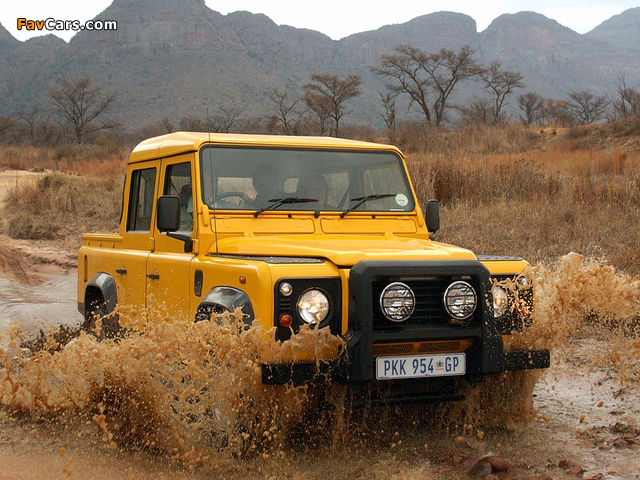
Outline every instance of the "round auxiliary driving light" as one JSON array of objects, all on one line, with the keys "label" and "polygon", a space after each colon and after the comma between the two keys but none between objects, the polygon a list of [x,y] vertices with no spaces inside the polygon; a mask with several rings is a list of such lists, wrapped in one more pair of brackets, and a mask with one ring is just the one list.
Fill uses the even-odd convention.
[{"label": "round auxiliary driving light", "polygon": [[415,297],[413,292],[410,287],[403,283],[398,282],[394,282],[385,287],[380,296],[380,307],[385,317],[391,321],[396,322],[402,322],[408,319],[414,311],[415,307]]},{"label": "round auxiliary driving light", "polygon": [[444,296],[444,304],[446,309],[450,316],[457,320],[464,320],[470,317],[476,309],[477,303],[477,298],[476,293],[472,286],[468,283],[463,281],[455,281],[446,290]]},{"label": "round auxiliary driving light", "polygon": [[282,296],[286,297],[290,296],[293,290],[292,285],[286,282],[284,282],[280,284],[279,288],[279,292]]},{"label": "round auxiliary driving light", "polygon": [[316,289],[310,289],[303,293],[299,298],[297,304],[298,313],[301,319],[306,323],[312,325],[316,325],[322,322],[328,315],[330,307],[329,300],[325,294],[321,291]]},{"label": "round auxiliary driving light", "polygon": [[508,297],[506,292],[501,286],[495,286],[492,288],[493,304],[494,318],[499,318],[504,316],[507,311],[508,307]]}]

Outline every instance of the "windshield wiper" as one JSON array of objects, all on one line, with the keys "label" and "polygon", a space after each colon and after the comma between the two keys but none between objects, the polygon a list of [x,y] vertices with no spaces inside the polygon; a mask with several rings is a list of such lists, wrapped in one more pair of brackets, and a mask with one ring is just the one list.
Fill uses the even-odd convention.
[{"label": "windshield wiper", "polygon": [[349,213],[357,208],[366,202],[370,200],[390,197],[394,197],[398,194],[373,194],[365,196],[354,198],[350,200],[359,202],[347,209],[343,211],[340,217],[343,218]]},{"label": "windshield wiper", "polygon": [[317,202],[320,200],[318,199],[307,198],[291,197],[285,197],[287,198],[274,199],[270,199],[269,202],[274,202],[258,210],[254,213],[254,217],[258,218],[258,215],[266,211],[275,209],[284,204],[306,203]]}]

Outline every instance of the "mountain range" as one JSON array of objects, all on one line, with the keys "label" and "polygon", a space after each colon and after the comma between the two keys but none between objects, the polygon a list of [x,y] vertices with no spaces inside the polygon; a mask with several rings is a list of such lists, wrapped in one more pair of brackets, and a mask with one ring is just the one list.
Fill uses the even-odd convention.
[{"label": "mountain range", "polygon": [[[117,94],[112,111],[127,128],[138,128],[166,116],[175,120],[188,115],[203,117],[222,108],[239,110],[244,117],[267,115],[273,107],[267,92],[289,85],[298,93],[311,74],[327,72],[343,76],[356,73],[362,77],[362,96],[350,102],[346,121],[380,123],[381,106],[378,93],[385,91],[386,80],[369,72],[381,54],[390,52],[395,45],[408,44],[432,53],[442,48],[456,50],[467,44],[477,50],[476,58],[486,64],[498,59],[504,68],[522,73],[526,87],[515,94],[534,91],[546,98],[566,99],[571,91],[589,90],[600,95],[613,87],[622,74],[629,83],[637,85],[640,80],[640,7],[630,9],[605,21],[587,34],[579,34],[540,14],[529,12],[501,15],[482,32],[478,32],[475,21],[467,15],[450,12],[440,12],[418,17],[408,22],[352,35],[337,41],[315,31],[277,25],[265,15],[240,12],[223,15],[210,9],[202,0],[116,0],[96,18],[118,21],[117,31],[80,31],[67,43],[52,34],[19,42],[0,24],[0,116],[45,105],[47,90],[61,73],[73,77],[90,74],[105,90]],[[455,100],[460,103],[481,93],[480,89],[467,86]],[[400,115],[409,115],[404,108]]]}]

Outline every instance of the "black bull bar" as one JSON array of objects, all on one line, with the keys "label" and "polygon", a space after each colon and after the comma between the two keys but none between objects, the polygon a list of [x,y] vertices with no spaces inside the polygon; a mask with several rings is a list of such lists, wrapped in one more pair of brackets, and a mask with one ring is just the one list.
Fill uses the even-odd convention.
[{"label": "black bull bar", "polygon": [[[373,344],[381,342],[410,342],[438,340],[472,339],[472,345],[466,352],[467,370],[463,378],[474,383],[486,375],[494,375],[513,370],[540,369],[550,367],[550,350],[504,351],[502,337],[497,328],[493,315],[490,299],[491,284],[489,271],[477,260],[412,261],[361,261],[351,269],[349,280],[349,321],[347,333],[343,337],[346,343],[346,352],[340,359],[329,361],[264,364],[262,368],[262,383],[267,384],[303,383],[336,381],[348,384],[361,384],[375,381],[375,359],[373,353]],[[427,277],[447,276],[471,278],[478,295],[478,313],[472,325],[462,328],[451,325],[415,325],[389,332],[375,332],[373,326],[373,310],[374,300],[371,286],[374,278],[390,277],[395,279]]]}]

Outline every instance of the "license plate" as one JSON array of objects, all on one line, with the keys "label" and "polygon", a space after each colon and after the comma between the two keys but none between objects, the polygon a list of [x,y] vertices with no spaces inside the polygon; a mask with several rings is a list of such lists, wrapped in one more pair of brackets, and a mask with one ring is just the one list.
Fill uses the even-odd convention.
[{"label": "license plate", "polygon": [[453,376],[464,375],[466,372],[466,358],[464,353],[419,355],[408,356],[378,357],[376,361],[376,378],[379,380],[402,379],[445,376]]}]

